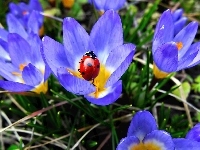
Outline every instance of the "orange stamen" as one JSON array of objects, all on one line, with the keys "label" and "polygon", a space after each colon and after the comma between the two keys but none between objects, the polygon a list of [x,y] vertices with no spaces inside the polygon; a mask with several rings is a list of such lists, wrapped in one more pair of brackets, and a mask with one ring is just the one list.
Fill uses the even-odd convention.
[{"label": "orange stamen", "polygon": [[28,11],[23,11],[22,13],[23,15],[27,15],[28,13]]},{"label": "orange stamen", "polygon": [[176,45],[179,51],[181,48],[182,50],[183,44],[182,42],[176,42]]},{"label": "orange stamen", "polygon": [[12,72],[13,75],[17,76],[21,76],[21,73],[17,72]]},{"label": "orange stamen", "polygon": [[42,36],[44,35],[44,26],[42,26],[39,30],[39,35]]},{"label": "orange stamen", "polygon": [[24,67],[27,65],[25,64],[20,64],[19,66],[19,70],[22,71],[23,71]]}]

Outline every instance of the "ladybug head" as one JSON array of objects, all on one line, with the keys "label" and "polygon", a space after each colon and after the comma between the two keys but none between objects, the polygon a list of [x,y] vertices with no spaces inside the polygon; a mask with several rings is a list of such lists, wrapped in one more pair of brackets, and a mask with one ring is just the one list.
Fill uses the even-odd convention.
[{"label": "ladybug head", "polygon": [[83,55],[88,56],[89,56],[94,59],[98,58],[97,57],[94,53],[93,51],[89,51],[87,52]]}]

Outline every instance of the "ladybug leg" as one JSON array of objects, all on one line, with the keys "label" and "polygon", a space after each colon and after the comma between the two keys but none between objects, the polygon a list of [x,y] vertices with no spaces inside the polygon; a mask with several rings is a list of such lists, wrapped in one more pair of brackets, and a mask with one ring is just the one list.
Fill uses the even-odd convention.
[{"label": "ladybug leg", "polygon": [[92,81],[93,86],[97,87],[96,86],[94,83],[94,77],[92,80]]},{"label": "ladybug leg", "polygon": [[92,83],[95,87],[94,83],[94,79],[92,79]]}]

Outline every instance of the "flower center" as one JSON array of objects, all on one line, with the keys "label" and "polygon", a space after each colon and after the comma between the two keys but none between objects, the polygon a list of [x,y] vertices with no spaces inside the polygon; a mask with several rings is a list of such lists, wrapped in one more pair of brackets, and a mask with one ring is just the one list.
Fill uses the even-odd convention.
[{"label": "flower center", "polygon": [[[96,89],[97,90],[89,95],[96,98],[100,97],[101,94],[106,91],[105,85],[107,81],[111,74],[106,68],[103,64],[101,64],[99,73],[97,77],[93,80],[87,82],[91,82],[96,88]],[[79,78],[82,78],[83,80],[83,78],[80,72],[76,71],[74,71],[70,69],[67,68],[67,71],[71,74]]]},{"label": "flower center", "polygon": [[[35,88],[30,91],[32,91],[38,94],[42,93],[40,92],[46,93],[48,89],[48,82],[47,81],[45,82],[42,81],[39,85],[35,86]],[[22,72],[25,66],[26,68],[27,64],[25,63],[21,64],[19,66],[19,72],[11,72],[12,74],[18,77],[19,77],[19,82],[25,84],[25,83],[22,77]],[[44,74],[44,70],[40,69],[39,69],[42,73],[43,74]]]},{"label": "flower center", "polygon": [[150,143],[140,143],[131,147],[130,150],[162,150],[160,146],[155,144],[156,143],[152,143],[148,142]]},{"label": "flower center", "polygon": [[48,89],[48,81],[44,81],[46,82],[42,82],[33,89],[32,91],[38,94],[42,93],[40,92],[46,93]]},{"label": "flower center", "polygon": [[25,62],[24,64],[20,64],[19,67],[20,72],[10,72],[15,76],[16,76],[20,78],[21,83],[24,83],[24,80],[22,78],[22,74],[21,73],[26,65]]},{"label": "flower center", "polygon": [[179,51],[180,50],[183,48],[183,43],[181,42],[176,42],[176,45]]}]

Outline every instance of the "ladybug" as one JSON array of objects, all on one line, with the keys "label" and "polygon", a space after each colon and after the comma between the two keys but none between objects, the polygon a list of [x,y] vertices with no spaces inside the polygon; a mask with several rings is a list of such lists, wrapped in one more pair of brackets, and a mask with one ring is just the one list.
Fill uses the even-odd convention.
[{"label": "ladybug", "polygon": [[80,66],[78,70],[81,74],[84,79],[88,81],[94,80],[98,75],[100,70],[100,63],[97,57],[94,53],[93,51],[88,51],[90,52],[86,52],[83,56],[80,62],[79,61],[80,65]]}]

